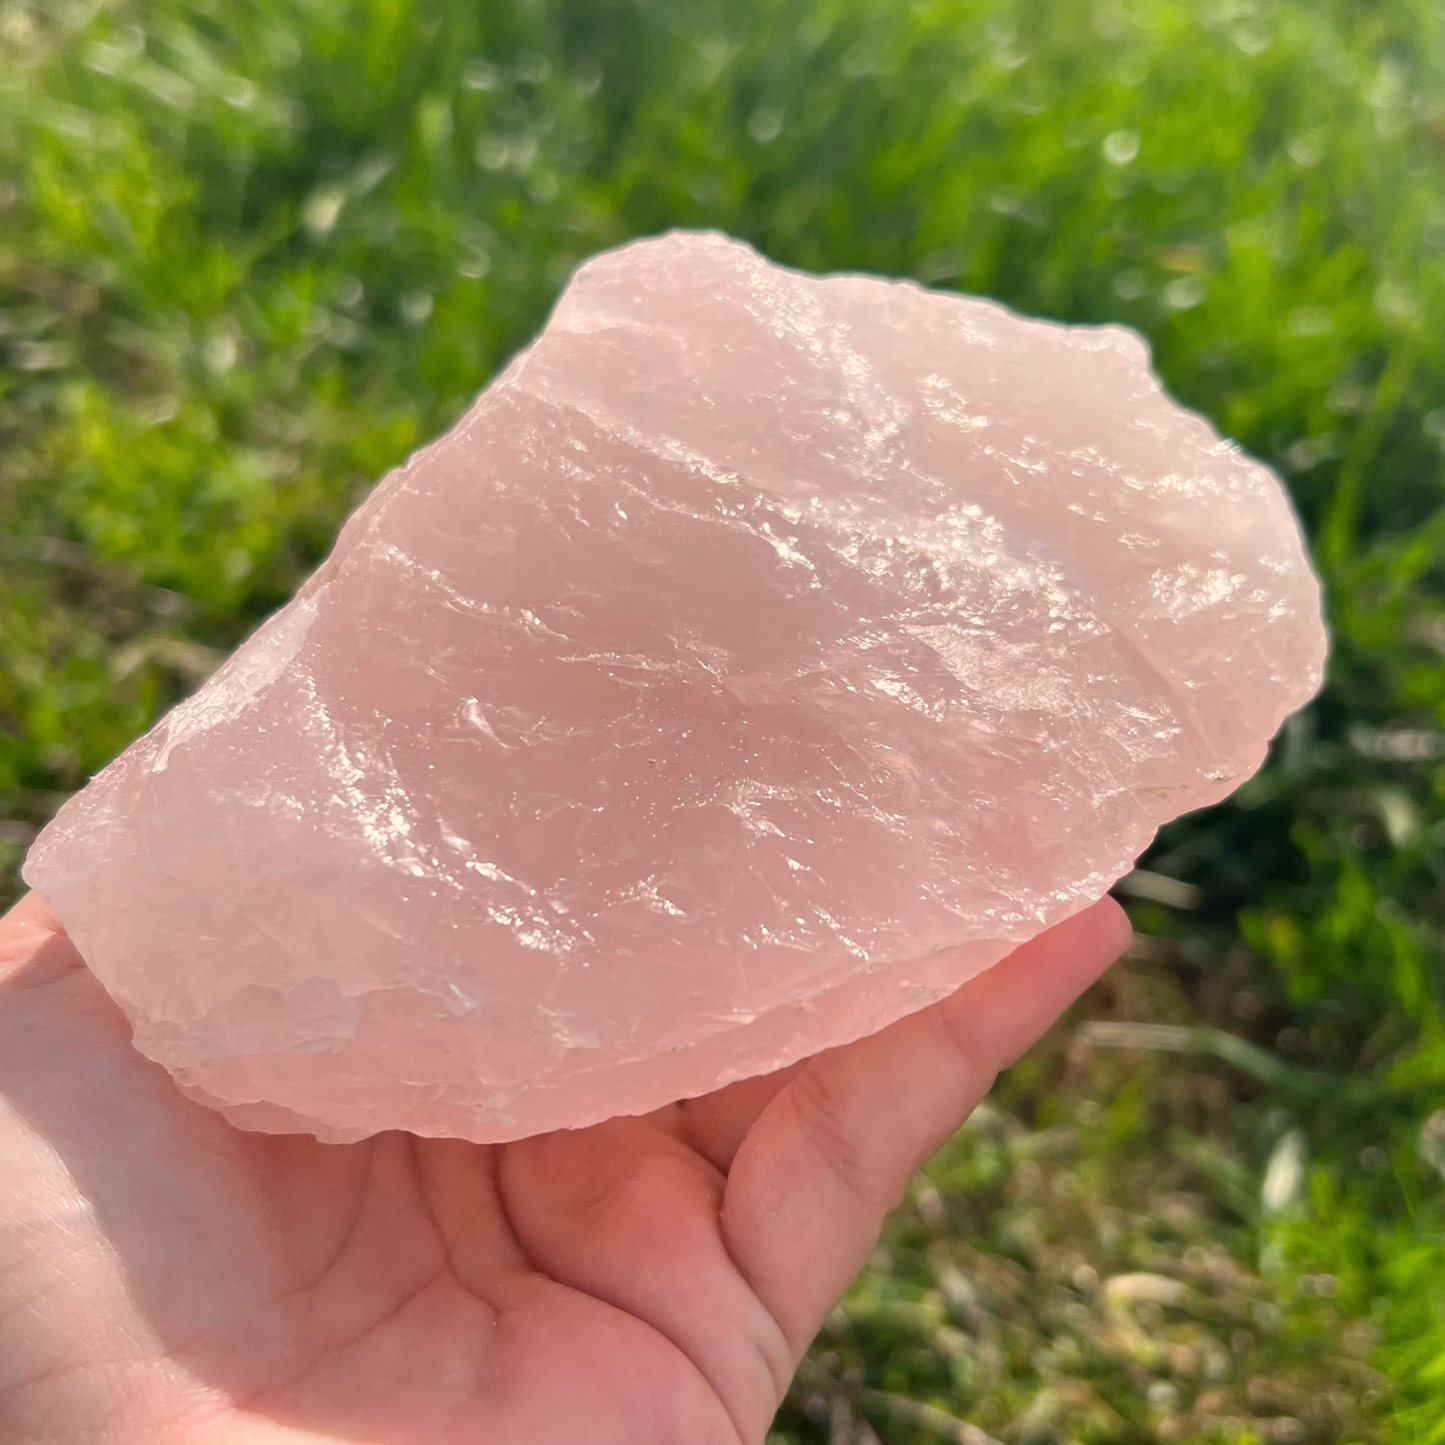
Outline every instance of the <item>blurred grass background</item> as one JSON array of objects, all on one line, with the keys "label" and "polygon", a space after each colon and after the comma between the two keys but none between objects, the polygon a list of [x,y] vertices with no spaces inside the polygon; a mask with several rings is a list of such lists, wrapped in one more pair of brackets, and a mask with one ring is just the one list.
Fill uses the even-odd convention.
[{"label": "blurred grass background", "polygon": [[1325,695],[1287,727],[1265,771],[1229,803],[1169,828],[1131,883],[1137,946],[921,1177],[862,1280],[821,1337],[775,1427],[774,1445],[901,1445],[1445,1443],[1445,1033],[1440,992],[1445,850],[1445,12],[1432,0],[365,0],[10,0],[0,11],[0,892],[47,815],[287,595],[373,480],[444,426],[539,322],[573,264],[597,248],[670,225],[718,226],[809,269],[863,268],[994,295],[1029,313],[1140,327],[1171,390],[1288,477],[1328,586],[1335,650]]}]

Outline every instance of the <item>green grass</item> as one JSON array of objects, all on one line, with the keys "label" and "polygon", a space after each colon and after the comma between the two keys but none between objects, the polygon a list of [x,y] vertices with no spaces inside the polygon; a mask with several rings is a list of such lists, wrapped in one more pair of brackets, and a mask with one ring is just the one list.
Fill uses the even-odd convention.
[{"label": "green grass", "polygon": [[1079,1017],[1216,1030],[1148,1038],[1204,1045],[1194,1054],[1103,1047],[1072,1020],[1003,1082],[994,1103],[935,1162],[815,1351],[777,1425],[778,1443],[962,1440],[1031,1445],[1198,1441],[1442,1445],[1445,1434],[1445,1037],[1440,994],[1445,861],[1445,21],[1434,0],[751,0],[164,0],[11,4],[0,12],[0,860],[12,873],[35,826],[280,601],[324,552],[339,521],[379,474],[441,428],[540,322],[570,268],[593,249],[669,225],[720,226],[794,265],[910,274],[1054,317],[1130,322],[1148,335],[1169,388],[1288,476],[1326,578],[1336,643],[1326,694],[1289,726],[1265,771],[1229,803],[1167,829],[1146,865],[1199,889],[1193,910],[1135,903],[1141,945],[1084,1003]]}]

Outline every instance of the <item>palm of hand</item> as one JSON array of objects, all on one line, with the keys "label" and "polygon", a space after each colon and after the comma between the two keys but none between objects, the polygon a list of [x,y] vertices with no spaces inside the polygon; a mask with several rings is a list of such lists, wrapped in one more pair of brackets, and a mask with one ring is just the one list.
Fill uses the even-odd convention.
[{"label": "palm of hand", "polygon": [[1127,935],[1113,905],[1098,905],[929,1010],[810,1063],[643,1117],[491,1147],[390,1133],[351,1147],[242,1132],[179,1096],[163,1071],[132,1050],[125,1021],[33,896],[0,927],[0,1436],[19,1445],[309,1445],[344,1440],[390,1445],[753,1445],[761,1439],[802,1350],[864,1257],[909,1174],[971,1108],[995,1076],[1118,951]]}]

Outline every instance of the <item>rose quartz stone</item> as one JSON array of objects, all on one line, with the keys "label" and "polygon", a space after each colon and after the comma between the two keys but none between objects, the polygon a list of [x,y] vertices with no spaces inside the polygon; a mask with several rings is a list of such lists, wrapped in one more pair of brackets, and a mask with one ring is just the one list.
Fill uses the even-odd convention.
[{"label": "rose quartz stone", "polygon": [[722,235],[676,233],[600,255],[579,269],[541,337],[500,375],[452,431],[381,481],[317,572],[214,676],[68,802],[33,847],[25,871],[132,1022],[137,1046],[239,1126],[350,1141],[390,1128],[491,1142],[651,1109],[854,1039],[927,1004],[1106,892],[1168,818],[1222,798],[1257,768],[1280,721],[1318,688],[1325,651],[1318,586],[1278,479],[1163,394],[1132,331],[1025,321],[994,303],[863,276],[816,277],[778,268]]}]

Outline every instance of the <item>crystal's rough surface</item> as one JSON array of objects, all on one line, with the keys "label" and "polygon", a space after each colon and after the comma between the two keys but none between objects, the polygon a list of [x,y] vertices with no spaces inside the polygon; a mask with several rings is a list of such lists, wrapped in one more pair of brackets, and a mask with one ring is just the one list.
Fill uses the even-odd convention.
[{"label": "crystal's rough surface", "polygon": [[598,256],[580,269],[539,340],[508,367],[452,431],[381,482],[315,575],[215,676],[69,802],[35,845],[25,871],[134,1024],[136,1045],[241,1126],[349,1141],[389,1127],[489,1141],[646,1110],[857,1037],[927,1003],[1103,893],[1171,816],[1223,797],[1260,764],[1270,735],[1318,687],[1325,648],[1318,587],[1278,480],[1163,395],[1132,332],[1025,321],[995,304],[862,276],[815,277],[778,268],[721,235],[676,233]]}]

